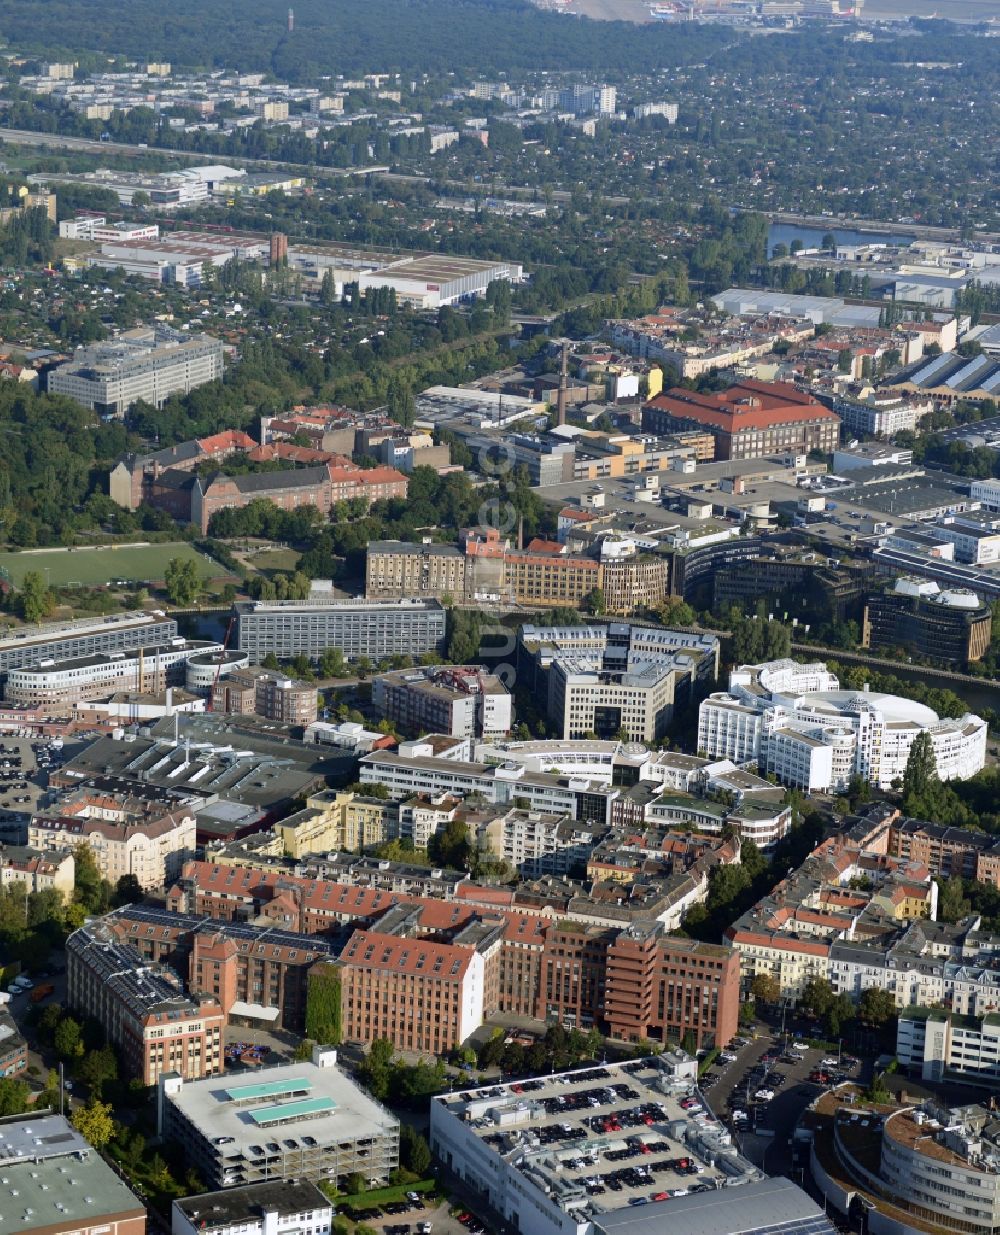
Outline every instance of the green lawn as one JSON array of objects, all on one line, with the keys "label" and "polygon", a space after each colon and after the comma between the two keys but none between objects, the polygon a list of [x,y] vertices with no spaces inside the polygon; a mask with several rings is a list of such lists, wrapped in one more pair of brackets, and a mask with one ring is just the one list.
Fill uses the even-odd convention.
[{"label": "green lawn", "polygon": [[382,1206],[405,1200],[407,1192],[411,1191],[423,1194],[433,1194],[437,1187],[437,1179],[425,1179],[402,1185],[396,1185],[364,1192],[348,1196],[339,1196],[327,1185],[323,1185],[324,1192],[333,1197],[338,1208],[362,1209]]},{"label": "green lawn", "polygon": [[36,571],[42,574],[50,586],[95,586],[125,580],[146,584],[161,582],[168,563],[174,558],[196,561],[203,576],[207,578],[225,576],[229,573],[219,563],[199,553],[186,541],[154,544],[105,546],[101,547],[0,553],[0,576],[18,587],[27,572]]}]

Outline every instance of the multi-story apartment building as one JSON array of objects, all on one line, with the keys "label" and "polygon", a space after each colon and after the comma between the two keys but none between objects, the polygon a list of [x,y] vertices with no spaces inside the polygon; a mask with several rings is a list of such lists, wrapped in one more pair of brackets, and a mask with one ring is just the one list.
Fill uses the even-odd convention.
[{"label": "multi-story apartment building", "polygon": [[317,719],[318,699],[316,687],[290,677],[278,671],[255,666],[236,670],[219,679],[211,688],[212,712],[260,715],[266,719],[289,725],[306,726]]},{"label": "multi-story apartment building", "polygon": [[71,705],[82,701],[98,699],[111,693],[124,692],[137,695],[162,693],[168,686],[185,684],[185,663],[194,655],[223,651],[222,645],[208,641],[174,638],[167,645],[143,646],[127,651],[122,650],[60,661],[46,661],[10,670],[4,691],[7,701],[39,706]]},{"label": "multi-story apartment building", "polygon": [[74,887],[75,861],[72,848],[39,850],[21,846],[1,845],[0,850],[0,886],[5,888],[15,884],[24,884],[30,893],[53,889],[61,893],[68,902],[72,897]]},{"label": "multi-story apartment building", "polygon": [[6,677],[11,670],[38,664],[43,661],[56,661],[133,650],[141,646],[159,646],[169,644],[177,635],[177,622],[159,611],[123,613],[104,617],[41,624],[11,631],[0,639],[0,676]]},{"label": "multi-story apartment building", "polygon": [[391,839],[390,833],[396,826],[396,806],[389,801],[349,791],[326,790],[307,797],[305,808],[279,822],[275,828],[281,839],[284,853],[296,859],[312,854],[337,852],[357,854]]},{"label": "multi-story apartment building", "polygon": [[28,1065],[28,1047],[11,1015],[5,1010],[0,1010],[0,1077],[14,1077],[25,1071]]},{"label": "multi-story apartment building", "polygon": [[218,1081],[165,1077],[159,1083],[157,1132],[166,1140],[179,1146],[184,1156],[210,1188],[225,1189],[259,1183],[320,1180],[344,1189],[350,1177],[359,1173],[373,1187],[386,1184],[399,1162],[399,1122],[337,1066],[335,1049],[315,1046],[311,1061],[264,1067],[244,1079],[221,1085]]},{"label": "multi-story apartment building", "polygon": [[397,601],[359,600],[340,601],[260,601],[241,603],[236,606],[237,624],[237,646],[258,663],[269,653],[287,661],[302,653],[315,662],[327,648],[340,648],[347,659],[354,660],[366,655],[372,662],[396,655],[418,656],[428,652],[442,652],[445,642],[446,613],[439,601],[428,599],[408,599]]},{"label": "multi-story apartment building", "polygon": [[840,418],[809,395],[801,393],[793,385],[744,379],[721,393],[698,393],[675,387],[647,404],[643,412],[643,428],[658,434],[691,429],[708,431],[716,438],[716,459],[752,459],[774,454],[807,453],[812,450],[830,453],[839,442]]},{"label": "multi-story apartment building", "polygon": [[497,737],[506,735],[512,727],[512,700],[506,686],[496,675],[485,672],[479,667],[438,666],[395,671],[376,676],[372,683],[372,702],[380,713],[409,733],[432,732],[458,737]]},{"label": "multi-story apartment building", "polygon": [[105,1031],[108,1042],[117,1049],[128,1073],[150,1086],[166,1072],[193,1079],[222,1073],[224,1065],[222,1034],[226,1018],[218,1001],[211,995],[185,996],[177,977],[167,967],[146,965],[137,950],[120,942],[114,931],[100,920],[76,930],[66,941],[67,969],[67,1000],[71,1008],[95,1019]]},{"label": "multi-story apartment building", "polygon": [[960,588],[942,588],[933,581],[909,577],[896,579],[891,588],[869,596],[865,605],[862,632],[862,645],[875,651],[904,648],[921,656],[961,668],[981,659],[989,647],[992,629],[992,611],[975,592]]},{"label": "multi-story apartment building", "polygon": [[69,793],[49,808],[32,816],[28,828],[28,843],[34,849],[63,851],[85,843],[89,847],[102,877],[115,884],[124,876],[133,875],[143,889],[161,889],[180,875],[184,862],[193,857],[196,844],[196,824],[193,806],[150,794],[143,798],[107,791],[81,789]]},{"label": "multi-story apartment building", "polygon": [[187,335],[158,326],[127,331],[112,340],[79,350],[73,360],[52,370],[48,377],[48,392],[68,396],[103,415],[121,417],[139,399],[158,408],[173,394],[187,392],[223,376],[223,343],[207,335]]},{"label": "multi-story apartment building", "polygon": [[897,819],[891,824],[888,836],[889,853],[898,857],[917,861],[925,865],[935,877],[947,878],[955,876],[978,881],[1000,889],[1000,840],[988,833],[944,826],[921,820],[909,819]]}]

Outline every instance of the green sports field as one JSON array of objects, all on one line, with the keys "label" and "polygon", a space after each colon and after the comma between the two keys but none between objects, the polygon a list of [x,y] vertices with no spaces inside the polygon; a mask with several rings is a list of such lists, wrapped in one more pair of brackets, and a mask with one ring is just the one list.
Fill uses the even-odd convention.
[{"label": "green sports field", "polygon": [[133,583],[154,583],[162,581],[168,563],[175,558],[196,560],[203,577],[227,576],[225,569],[213,560],[199,553],[187,542],[110,546],[83,549],[10,552],[0,553],[0,576],[17,587],[29,571],[40,572],[50,586],[96,586],[122,581]]}]

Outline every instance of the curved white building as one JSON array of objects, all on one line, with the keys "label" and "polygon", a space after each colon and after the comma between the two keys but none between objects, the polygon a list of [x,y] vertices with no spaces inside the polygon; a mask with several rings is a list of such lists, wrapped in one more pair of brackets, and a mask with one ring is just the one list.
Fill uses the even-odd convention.
[{"label": "curved white building", "polygon": [[976,774],[985,763],[987,724],[982,718],[969,714],[956,719],[940,718],[931,708],[903,697],[876,692],[843,690],[823,663],[800,665],[788,659],[737,668],[731,672],[729,690],[708,696],[699,709],[698,753],[740,762],[756,759],[764,772],[772,772],[783,782],[805,790],[842,792],[854,774],[883,789],[903,777],[911,745],[919,732],[930,733],[940,779],[962,779]]}]

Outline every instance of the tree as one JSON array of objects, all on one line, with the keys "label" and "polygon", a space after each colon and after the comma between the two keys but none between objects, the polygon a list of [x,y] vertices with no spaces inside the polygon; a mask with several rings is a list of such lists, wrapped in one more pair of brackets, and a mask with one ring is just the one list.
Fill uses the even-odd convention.
[{"label": "tree", "polygon": [[337,678],[345,676],[346,664],[342,650],[337,647],[331,647],[324,650],[320,658],[319,664],[320,674],[322,678]]},{"label": "tree", "polygon": [[54,1047],[59,1058],[66,1062],[75,1061],[83,1055],[84,1048],[80,1024],[72,1017],[66,1016],[57,1026],[54,1035]]},{"label": "tree", "polygon": [[164,575],[164,581],[168,597],[172,604],[183,606],[193,604],[201,588],[201,579],[195,559],[172,558],[167,566]]},{"label": "tree", "polygon": [[835,251],[837,246],[836,236],[832,232],[828,232],[823,235],[821,243],[821,248],[827,251]]},{"label": "tree", "polygon": [[408,1123],[400,1123],[400,1154],[401,1160],[405,1166],[420,1178],[424,1178],[431,1167],[431,1153],[426,1139]]},{"label": "tree", "polygon": [[603,615],[606,611],[606,602],[604,590],[600,588],[594,588],[581,598],[581,607],[593,615]]},{"label": "tree", "polygon": [[314,966],[309,973],[307,993],[305,1025],[307,1036],[325,1045],[338,1045],[342,1039],[341,1002],[341,983],[339,971],[335,965],[323,963]]},{"label": "tree", "polygon": [[921,730],[916,736],[911,744],[903,777],[903,797],[904,809],[909,811],[908,802],[915,802],[925,796],[932,782],[937,779],[937,771],[936,758],[931,737],[927,730]]},{"label": "tree", "polygon": [[54,598],[41,573],[36,571],[29,571],[24,575],[18,597],[18,605],[20,614],[26,622],[36,623],[42,621],[51,611],[54,606]]},{"label": "tree", "polygon": [[962,878],[958,876],[953,876],[938,884],[939,892],[938,915],[939,920],[949,923],[955,923],[972,912],[972,905],[965,895],[965,888]]},{"label": "tree", "polygon": [[870,987],[863,991],[858,1002],[858,1015],[863,1022],[874,1027],[882,1026],[896,1016],[897,1010],[894,998],[888,991],[875,987]]},{"label": "tree", "polygon": [[468,868],[471,854],[471,845],[469,840],[468,827],[464,819],[457,817],[448,821],[443,830],[432,837],[428,845],[428,854],[435,863],[453,870],[463,870]]},{"label": "tree", "polygon": [[137,877],[130,873],[119,877],[116,886],[114,901],[117,906],[140,903],[144,898],[145,893]]},{"label": "tree", "polygon": [[117,1057],[110,1045],[104,1045],[98,1049],[90,1051],[83,1057],[77,1070],[77,1075],[88,1087],[94,1097],[101,1098],[105,1084],[118,1079]]},{"label": "tree", "polygon": [[75,871],[74,876],[74,899],[89,913],[99,913],[109,908],[110,894],[109,885],[101,877],[93,852],[88,844],[82,844],[74,848]]},{"label": "tree", "polygon": [[762,973],[756,975],[751,984],[751,992],[756,999],[766,1003],[776,1003],[780,998],[781,992],[778,980],[771,975]]},{"label": "tree", "polygon": [[70,1118],[73,1125],[94,1148],[100,1150],[110,1142],[115,1134],[115,1122],[112,1115],[112,1105],[94,1099],[86,1106],[77,1107]]},{"label": "tree", "polygon": [[800,1005],[817,1017],[825,1017],[833,1005],[836,996],[831,983],[826,978],[812,978],[805,986],[800,997]]}]

